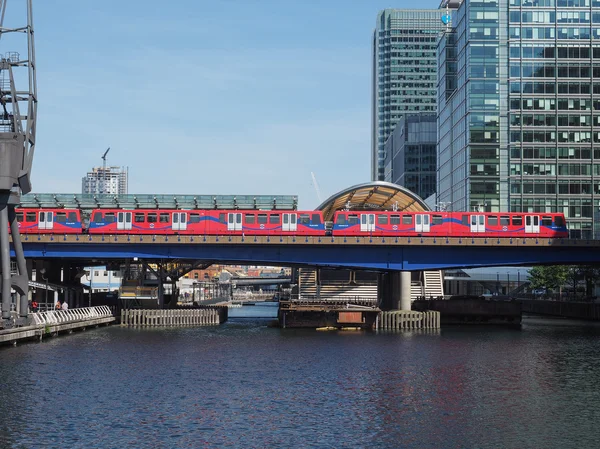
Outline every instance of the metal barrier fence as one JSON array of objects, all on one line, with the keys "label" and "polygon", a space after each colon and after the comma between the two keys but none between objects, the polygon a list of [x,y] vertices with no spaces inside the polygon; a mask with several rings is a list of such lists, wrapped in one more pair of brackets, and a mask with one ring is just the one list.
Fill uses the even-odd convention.
[{"label": "metal barrier fence", "polygon": [[121,326],[193,326],[216,325],[221,324],[227,320],[227,307],[209,307],[211,308],[179,309],[169,309],[165,310],[157,309],[125,309],[121,310]]},{"label": "metal barrier fence", "polygon": [[113,313],[108,306],[92,306],[94,307],[77,308],[66,310],[59,310],[31,313],[32,320],[32,324],[40,325],[53,324],[57,324],[76,321],[92,320],[93,319],[113,316]]}]

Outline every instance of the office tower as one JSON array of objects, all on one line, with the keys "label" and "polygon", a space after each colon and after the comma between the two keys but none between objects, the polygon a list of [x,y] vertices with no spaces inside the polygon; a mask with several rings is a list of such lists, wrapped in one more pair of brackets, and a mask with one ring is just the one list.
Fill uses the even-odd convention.
[{"label": "office tower", "polygon": [[94,167],[82,180],[82,194],[107,194],[120,195],[128,193],[128,168],[126,168],[115,166],[109,167]]},{"label": "office tower", "polygon": [[425,199],[436,192],[436,170],[437,118],[435,113],[418,113],[411,115],[403,115],[385,144],[384,180],[403,186]]},{"label": "office tower", "polygon": [[372,147],[371,174],[372,180],[384,180],[384,144],[396,125],[404,113],[429,112],[436,113],[436,96],[437,74],[436,47],[439,34],[446,27],[441,18],[447,13],[446,9],[430,10],[411,10],[385,9],[378,14],[376,27],[373,36],[372,95]]},{"label": "office tower", "polygon": [[452,210],[475,210],[525,212],[563,212],[567,216],[572,237],[591,238],[594,230],[594,211],[600,208],[600,162],[600,133],[593,128],[600,125],[600,40],[600,0],[465,0],[454,15],[452,30],[444,35],[439,44],[440,79],[438,84],[439,104],[438,121],[440,132],[438,139],[438,200],[452,202]]}]

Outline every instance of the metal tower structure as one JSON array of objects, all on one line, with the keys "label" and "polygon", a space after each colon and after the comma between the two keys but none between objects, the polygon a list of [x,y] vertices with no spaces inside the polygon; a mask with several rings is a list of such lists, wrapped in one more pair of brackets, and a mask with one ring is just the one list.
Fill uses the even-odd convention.
[{"label": "metal tower structure", "polygon": [[[13,27],[5,25],[5,16],[8,0],[0,0],[0,59],[0,241],[2,318],[8,326],[11,318],[11,287],[20,295],[20,318],[26,318],[28,313],[28,276],[14,207],[19,204],[21,195],[31,192],[30,176],[35,145],[36,120],[37,104],[32,0],[21,0],[16,3],[26,7],[26,25]],[[11,275],[10,259],[9,226],[17,263],[17,275]],[[6,45],[16,45],[26,53],[25,58],[18,52],[1,49]]]}]

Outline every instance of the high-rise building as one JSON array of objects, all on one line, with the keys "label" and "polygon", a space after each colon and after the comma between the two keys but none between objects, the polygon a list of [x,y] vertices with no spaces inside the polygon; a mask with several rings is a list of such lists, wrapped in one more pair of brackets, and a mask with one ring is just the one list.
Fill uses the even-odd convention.
[{"label": "high-rise building", "polygon": [[82,180],[82,194],[107,194],[122,195],[128,193],[128,168],[126,168],[115,166],[109,167],[94,167]]},{"label": "high-rise building", "polygon": [[594,128],[600,124],[600,0],[465,0],[453,16],[453,29],[444,35],[439,44],[440,77],[438,87],[439,100],[438,175],[438,201],[451,202],[452,210],[473,210],[527,212],[563,212],[567,216],[571,237],[591,238],[594,230],[594,211],[600,208],[600,131]]},{"label": "high-rise building", "polygon": [[408,189],[425,199],[436,192],[436,170],[437,118],[435,113],[419,113],[411,115],[403,115],[385,144],[384,181],[395,183]]},{"label": "high-rise building", "polygon": [[[442,19],[447,13],[446,9],[430,10],[411,10],[385,9],[378,14],[376,27],[373,37],[372,98],[372,147],[371,174],[372,180],[384,180],[384,144],[403,114],[409,114],[417,112],[436,112],[437,61],[436,56],[437,42],[440,32],[447,27]],[[452,2],[446,1],[443,6],[453,7]]]}]

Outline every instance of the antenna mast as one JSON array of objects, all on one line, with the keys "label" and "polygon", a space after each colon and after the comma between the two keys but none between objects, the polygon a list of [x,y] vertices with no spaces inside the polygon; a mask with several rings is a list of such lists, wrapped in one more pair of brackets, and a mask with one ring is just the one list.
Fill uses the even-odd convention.
[{"label": "antenna mast", "polygon": [[[25,4],[26,18],[26,25],[5,27],[6,8],[8,0],[0,0],[0,44],[5,43],[1,39],[7,33],[25,37],[18,43],[19,48],[0,53],[0,252],[2,317],[5,327],[13,325],[11,310],[11,287],[21,296],[17,306],[20,318],[17,324],[25,324],[28,313],[28,277],[18,224],[16,218],[15,208],[20,202],[20,195],[31,192],[31,182],[30,177],[35,145],[37,106],[35,58],[32,7],[32,0],[17,3]],[[11,275],[9,232],[10,226],[18,274]],[[27,56],[21,56],[18,49]],[[11,44],[18,39],[10,39]]]}]

